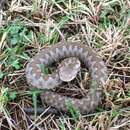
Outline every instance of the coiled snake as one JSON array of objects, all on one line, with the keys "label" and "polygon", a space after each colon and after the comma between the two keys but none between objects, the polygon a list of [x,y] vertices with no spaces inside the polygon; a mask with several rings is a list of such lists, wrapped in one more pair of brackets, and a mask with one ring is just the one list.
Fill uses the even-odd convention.
[{"label": "coiled snake", "polygon": [[[29,84],[34,87],[41,89],[51,89],[61,84],[61,80],[58,73],[54,73],[46,75],[43,74],[41,70],[40,65],[43,64],[46,66],[53,63],[53,62],[57,62],[62,59],[64,59],[70,57],[76,57],[84,64],[86,68],[88,68],[91,75],[91,77],[92,81],[90,85],[90,89],[86,97],[84,97],[81,99],[73,98],[69,98],[65,96],[62,96],[53,92],[47,91],[42,94],[41,93],[41,98],[44,103],[45,101],[48,106],[51,105],[61,110],[66,111],[67,111],[67,106],[66,104],[68,100],[71,100],[71,103],[83,114],[85,114],[94,111],[95,109],[99,104],[101,100],[102,91],[101,91],[97,89],[102,87],[101,86],[105,85],[105,83],[108,77],[107,74],[107,69],[103,61],[102,60],[93,49],[83,44],[74,42],[76,43],[58,43],[42,50],[35,56],[31,59],[31,61],[27,64],[26,71],[25,70],[27,80]],[[94,81],[94,86],[93,84]]]}]

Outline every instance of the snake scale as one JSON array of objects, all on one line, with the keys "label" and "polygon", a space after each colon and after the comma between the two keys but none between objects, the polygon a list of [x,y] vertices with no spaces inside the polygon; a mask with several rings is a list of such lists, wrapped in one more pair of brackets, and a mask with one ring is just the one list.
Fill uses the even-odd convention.
[{"label": "snake scale", "polygon": [[64,43],[61,42],[46,48],[45,48],[41,50],[38,54],[33,57],[27,65],[25,70],[27,82],[32,85],[30,86],[32,87],[42,89],[51,89],[61,84],[61,81],[57,73],[47,74],[49,75],[44,75],[41,70],[40,65],[43,64],[46,66],[63,59],[70,57],[77,57],[85,66],[89,71],[91,75],[92,80],[90,85],[90,89],[86,97],[84,97],[80,99],[63,96],[50,91],[46,91],[43,93],[41,95],[42,102],[46,103],[49,106],[53,106],[59,109],[60,110],[65,111],[69,110],[67,108],[66,102],[67,103],[69,99],[73,105],[77,109],[83,114],[89,113],[94,111],[99,104],[101,100],[102,96],[101,86],[105,85],[105,83],[108,77],[107,72],[107,67],[106,67],[104,62],[103,61],[91,47],[87,46],[84,44],[76,42],[72,42]]}]

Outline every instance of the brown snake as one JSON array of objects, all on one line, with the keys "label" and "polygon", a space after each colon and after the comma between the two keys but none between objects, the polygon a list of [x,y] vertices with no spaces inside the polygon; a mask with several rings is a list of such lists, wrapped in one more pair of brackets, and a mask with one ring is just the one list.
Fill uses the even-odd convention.
[{"label": "brown snake", "polygon": [[47,104],[48,106],[50,105],[55,107],[63,111],[67,111],[67,107],[66,103],[67,103],[69,99],[73,105],[83,114],[85,114],[94,111],[95,109],[99,104],[101,100],[102,95],[101,86],[105,85],[106,81],[108,77],[107,72],[107,68],[102,60],[93,49],[83,44],[79,43],[60,43],[53,45],[50,47],[45,48],[39,52],[36,56],[35,55],[27,65],[25,73],[26,73],[26,77],[28,82],[32,86],[36,88],[43,89],[50,89],[55,87],[62,83],[61,82],[61,81],[58,74],[56,73],[45,75],[43,74],[39,65],[44,64],[46,67],[54,62],[57,62],[62,59],[70,57],[76,57],[84,64],[86,68],[88,68],[91,75],[91,77],[92,81],[90,85],[90,89],[86,97],[84,97],[81,99],[73,98],[69,98],[65,96],[62,96],[53,92],[47,91],[40,95],[43,102]]}]

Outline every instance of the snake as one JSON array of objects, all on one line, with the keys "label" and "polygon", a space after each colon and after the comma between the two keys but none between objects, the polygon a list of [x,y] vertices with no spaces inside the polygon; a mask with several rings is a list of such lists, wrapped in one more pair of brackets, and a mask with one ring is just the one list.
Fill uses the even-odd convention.
[{"label": "snake", "polygon": [[[46,47],[40,50],[36,55],[31,58],[26,67],[25,72],[27,81],[31,89],[34,88],[42,89],[46,89],[49,90],[44,92],[40,95],[42,102],[47,104],[47,106],[52,106],[62,111],[68,112],[68,107],[67,105],[70,100],[72,104],[75,108],[75,109],[79,110],[81,114],[86,114],[92,112],[94,112],[100,103],[102,98],[102,86],[104,86],[105,85],[108,78],[108,74],[107,67],[104,61],[103,60],[93,48],[82,43],[78,42],[60,42],[48,47]],[[62,95],[55,92],[49,91],[50,90],[60,85],[63,81],[59,78],[59,74],[57,73],[48,74],[44,74],[41,69],[41,65],[47,66],[65,59],[70,57],[74,57],[78,58],[85,67],[86,68],[87,68],[89,72],[91,77],[91,81],[87,95],[81,98],[81,99],[65,96]]]}]

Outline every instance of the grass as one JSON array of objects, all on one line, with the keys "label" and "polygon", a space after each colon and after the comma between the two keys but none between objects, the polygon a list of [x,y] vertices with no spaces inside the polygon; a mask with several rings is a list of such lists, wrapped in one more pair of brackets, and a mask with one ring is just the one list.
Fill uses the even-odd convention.
[{"label": "grass", "polygon": [[[85,0],[38,0],[40,1],[32,0],[7,0],[2,7],[2,13],[0,13],[0,85],[1,89],[0,94],[0,106],[1,114],[0,118],[1,122],[0,125],[1,129],[14,130],[20,129],[27,130],[25,129],[33,130],[36,128],[39,130],[45,129],[50,130],[54,129],[57,130],[86,130],[84,129],[93,130],[130,130],[130,108],[129,110],[130,103],[130,2],[127,0]],[[71,104],[68,104],[69,115],[62,113],[60,117],[52,113],[45,115],[47,108],[41,115],[37,115],[36,109],[40,105],[39,95],[42,91],[33,90],[33,91],[29,90],[25,77],[25,68],[28,60],[32,57],[44,47],[53,44],[55,44],[60,41],[75,41],[75,40],[83,42],[87,45],[93,47],[104,60],[106,62],[109,73],[109,77],[107,85],[104,89],[104,98],[101,105],[97,108],[96,112],[85,115],[78,115]],[[34,107],[35,111],[34,115],[30,116],[22,109],[27,108]],[[75,92],[81,92],[82,88],[70,88],[71,94],[67,92],[71,95],[75,95]],[[78,81],[78,82],[82,83],[83,78]],[[64,87],[64,91],[68,90]]]}]

